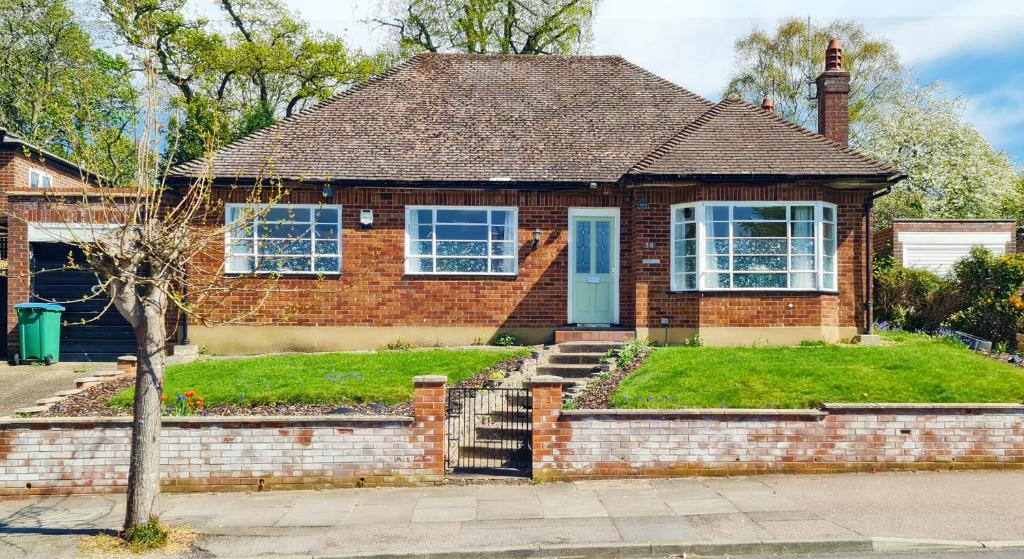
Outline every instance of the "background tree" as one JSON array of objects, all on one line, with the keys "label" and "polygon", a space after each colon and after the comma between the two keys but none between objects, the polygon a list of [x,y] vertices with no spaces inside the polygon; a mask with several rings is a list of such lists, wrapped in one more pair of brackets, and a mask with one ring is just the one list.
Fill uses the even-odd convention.
[{"label": "background tree", "polygon": [[579,54],[589,50],[593,18],[599,0],[393,0],[375,22],[392,30],[403,52],[412,51],[520,54]]},{"label": "background tree", "polygon": [[125,59],[95,47],[90,35],[74,19],[74,15],[63,0],[0,0],[0,126],[51,152],[76,162],[86,159],[94,162],[93,170],[119,184],[131,177],[134,158],[131,124],[135,121],[135,91],[131,84],[130,69]]},{"label": "background tree", "polygon": [[394,63],[396,57],[385,54],[368,55],[359,50],[351,50],[339,36],[310,29],[308,23],[289,10],[278,0],[220,0],[221,21],[188,16],[186,0],[103,0],[103,10],[124,42],[130,47],[142,48],[145,38],[139,28],[154,29],[158,76],[175,89],[171,125],[179,140],[168,155],[169,161],[176,163],[202,156],[207,142],[212,140],[216,147],[262,128],[385,70]]},{"label": "background tree", "polygon": [[844,68],[851,73],[850,109],[851,143],[856,146],[865,126],[878,117],[880,111],[887,107],[899,93],[903,83],[902,67],[895,49],[888,41],[869,35],[861,24],[850,21],[833,21],[824,26],[812,25],[809,43],[807,21],[791,18],[782,21],[772,33],[757,29],[735,41],[735,68],[725,93],[737,93],[750,102],[757,104],[766,96],[771,96],[779,115],[813,130],[816,126],[816,101],[807,97],[814,92],[814,85],[808,86],[808,80],[813,80],[823,71],[825,50],[830,38],[838,37],[842,43]]},{"label": "background tree", "polygon": [[1008,207],[1013,205],[1019,193],[1017,188],[1020,178],[1014,165],[1006,154],[993,148],[974,126],[964,121],[964,100],[949,98],[939,84],[924,87],[910,86],[899,94],[890,107],[867,128],[859,146],[866,153],[896,166],[907,174],[908,178],[896,185],[891,194],[880,199],[876,205],[879,226],[884,227],[895,218],[983,218],[1006,217]]}]

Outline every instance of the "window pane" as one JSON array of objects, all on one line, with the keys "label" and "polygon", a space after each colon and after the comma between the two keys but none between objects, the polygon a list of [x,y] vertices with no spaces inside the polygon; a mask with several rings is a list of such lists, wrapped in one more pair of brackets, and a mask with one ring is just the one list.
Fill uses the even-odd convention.
[{"label": "window pane", "polygon": [[762,240],[735,240],[733,246],[735,254],[753,254],[757,255],[766,254],[773,254],[777,255],[786,253],[786,240],[782,239],[766,239]]},{"label": "window pane", "polygon": [[305,240],[260,240],[257,246],[260,255],[310,255],[312,247],[311,241]]},{"label": "window pane", "polygon": [[793,206],[791,209],[791,219],[795,221],[814,221],[814,206]]},{"label": "window pane", "polygon": [[437,256],[487,256],[487,242],[466,242],[438,241],[436,245]]},{"label": "window pane", "polygon": [[[262,223],[258,225],[257,232],[258,237],[263,238],[288,239],[309,238],[311,235],[310,224],[274,223]],[[336,231],[336,225],[334,230]]]},{"label": "window pane", "polygon": [[[610,243],[610,222],[606,221],[597,221],[595,224],[595,273],[602,274],[610,273],[610,254],[611,250]],[[687,226],[694,226],[692,224]]]},{"label": "window pane", "polygon": [[436,258],[436,271],[441,272],[466,273],[482,273],[487,272],[487,259],[453,258]]},{"label": "window pane", "polygon": [[234,239],[229,246],[229,252],[233,254],[252,254],[254,246],[253,241],[248,239]]},{"label": "window pane", "polygon": [[317,241],[315,245],[316,253],[319,254],[324,254],[331,255],[339,253],[339,243],[336,241]]},{"label": "window pane", "polygon": [[421,225],[424,224],[431,224],[433,219],[433,211],[428,209],[423,209],[419,210],[416,210],[414,214],[417,223]]},{"label": "window pane", "polygon": [[674,262],[676,272],[691,273],[696,273],[696,257],[682,257],[680,258],[676,258]]},{"label": "window pane", "polygon": [[793,222],[791,225],[791,237],[814,237],[814,222]]},{"label": "window pane", "polygon": [[730,273],[708,273],[706,276],[706,284],[708,288],[731,288]]},{"label": "window pane", "polygon": [[696,255],[696,240],[676,240],[674,248],[674,254],[678,256],[685,255]]},{"label": "window pane", "polygon": [[514,273],[515,268],[513,259],[491,259],[491,273],[501,273],[505,274]]},{"label": "window pane", "polygon": [[729,270],[729,256],[706,256],[706,267],[710,270]]},{"label": "window pane", "polygon": [[835,272],[835,256],[825,256],[824,255],[822,260],[823,266],[823,272]]},{"label": "window pane", "polygon": [[729,240],[707,240],[707,252],[713,254],[729,254]]},{"label": "window pane", "polygon": [[410,254],[417,255],[432,255],[433,245],[432,241],[412,241],[410,244]]},{"label": "window pane", "polygon": [[245,273],[252,272],[254,267],[254,257],[236,256],[230,256],[226,262],[226,270],[231,273]]},{"label": "window pane", "polygon": [[515,244],[510,242],[495,242],[491,244],[491,254],[495,256],[510,256],[514,255],[515,248]]},{"label": "window pane", "polygon": [[714,237],[729,237],[729,222],[714,222],[708,224],[707,232],[709,236]]},{"label": "window pane", "polygon": [[416,273],[433,272],[433,259],[429,258],[411,258],[409,267],[410,273]]},{"label": "window pane", "polygon": [[816,274],[813,272],[799,272],[790,274],[790,287],[796,289],[815,289],[815,280]]},{"label": "window pane", "polygon": [[320,208],[315,211],[315,221],[322,223],[338,223],[338,212],[336,208]]},{"label": "window pane", "polygon": [[282,222],[310,222],[310,208],[280,207],[275,207],[268,210],[260,216],[260,221],[273,223]]},{"label": "window pane", "polygon": [[815,256],[793,256],[791,259],[791,270],[815,270]]},{"label": "window pane", "polygon": [[707,221],[727,221],[729,218],[729,210],[728,206],[708,206],[705,213]]},{"label": "window pane", "polygon": [[675,222],[690,221],[694,221],[695,215],[694,208],[690,207],[684,208],[677,208],[675,212]]},{"label": "window pane", "polygon": [[491,225],[505,225],[510,224],[511,212],[506,210],[495,210],[491,212]]},{"label": "window pane", "polygon": [[787,275],[782,273],[737,273],[733,275],[734,286],[737,288],[785,288],[787,283]]},{"label": "window pane", "polygon": [[755,220],[759,221],[768,220],[786,220],[786,206],[735,206],[733,209],[733,220]]},{"label": "window pane", "polygon": [[336,273],[340,272],[340,259],[336,257],[319,257],[315,259],[315,272]]},{"label": "window pane", "polygon": [[[417,239],[433,239],[433,225],[420,225],[414,229],[415,233],[414,238]],[[318,230],[318,237],[319,235],[319,228]]]},{"label": "window pane", "polygon": [[437,223],[456,223],[479,224],[487,224],[487,210],[471,210],[449,209],[438,209],[436,213]]},{"label": "window pane", "polygon": [[735,237],[787,237],[786,224],[781,222],[754,222],[749,221],[745,222],[734,222],[733,233]]},{"label": "window pane", "polygon": [[753,271],[782,271],[786,270],[786,258],[782,256],[736,256],[733,260],[734,270]]},{"label": "window pane", "polygon": [[831,222],[835,222],[834,208],[825,206],[827,207],[823,207],[823,217],[825,221]]},{"label": "window pane", "polygon": [[436,225],[436,232],[437,238],[449,240],[487,240],[488,236],[488,231],[486,226],[482,225]]},{"label": "window pane", "polygon": [[685,274],[684,277],[684,289],[696,289],[696,275],[692,274]]},{"label": "window pane", "polygon": [[792,254],[814,254],[814,241],[809,239],[791,240]]},{"label": "window pane", "polygon": [[308,257],[276,257],[260,257],[258,270],[262,271],[271,272],[311,272],[311,259]]},{"label": "window pane", "polygon": [[834,275],[830,274],[825,274],[823,278],[823,288],[828,289],[835,289],[835,279]]},{"label": "window pane", "polygon": [[581,274],[586,274],[591,272],[590,263],[590,222],[586,221],[576,221],[576,273]]},{"label": "window pane", "polygon": [[514,241],[515,239],[514,231],[510,228],[502,225],[491,227],[491,240],[499,240],[497,241],[505,240]]}]

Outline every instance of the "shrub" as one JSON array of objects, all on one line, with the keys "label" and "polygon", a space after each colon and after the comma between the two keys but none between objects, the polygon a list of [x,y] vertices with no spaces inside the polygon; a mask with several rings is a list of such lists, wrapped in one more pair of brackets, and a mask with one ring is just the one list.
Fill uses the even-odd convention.
[{"label": "shrub", "polygon": [[948,317],[962,306],[962,297],[958,295],[954,281],[927,271],[901,267],[894,264],[891,258],[880,258],[876,264],[874,288],[875,319],[888,323],[888,327],[911,331],[921,330],[930,332],[938,329]]},{"label": "shrub", "polygon": [[1019,254],[997,257],[985,249],[974,247],[968,257],[958,262],[954,267],[956,290],[966,300],[966,304],[950,316],[947,322],[949,327],[998,343],[1005,342],[1009,345],[1016,344],[1015,335],[1024,329],[1024,301],[1019,294],[1024,283],[1024,255]]},{"label": "shrub", "polygon": [[130,551],[134,553],[139,553],[163,547],[167,543],[168,533],[167,529],[162,525],[156,516],[151,516],[148,522],[127,530],[122,534],[122,538],[127,544]]},{"label": "shrub", "polygon": [[651,349],[653,345],[649,338],[638,338],[625,343],[620,349],[616,361],[617,368],[624,368],[631,364],[634,360],[644,357]]},{"label": "shrub", "polygon": [[494,345],[506,347],[511,346],[517,346],[522,345],[519,337],[513,334],[507,332],[498,335],[493,343]]}]

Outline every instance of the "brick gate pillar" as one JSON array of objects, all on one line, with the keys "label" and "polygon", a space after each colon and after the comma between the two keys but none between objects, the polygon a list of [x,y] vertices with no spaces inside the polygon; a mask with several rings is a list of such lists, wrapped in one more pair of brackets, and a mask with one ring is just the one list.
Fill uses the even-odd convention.
[{"label": "brick gate pillar", "polygon": [[413,377],[414,389],[414,445],[423,449],[423,454],[418,460],[418,468],[426,478],[422,481],[442,481],[444,476],[446,443],[445,436],[445,398],[447,377],[443,375],[430,375]]},{"label": "brick gate pillar", "polygon": [[558,458],[565,441],[560,440],[560,429],[559,418],[562,408],[562,389],[563,379],[555,376],[536,376],[531,379],[530,384],[532,403],[531,421],[532,425],[532,466],[534,479],[542,480],[552,478],[553,470],[558,469]]}]

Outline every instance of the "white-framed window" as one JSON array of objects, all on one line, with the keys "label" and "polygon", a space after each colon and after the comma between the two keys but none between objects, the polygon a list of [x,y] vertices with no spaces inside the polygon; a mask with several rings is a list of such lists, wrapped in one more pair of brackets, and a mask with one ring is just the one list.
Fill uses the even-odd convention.
[{"label": "white-framed window", "polygon": [[757,290],[836,291],[836,205],[820,202],[701,202],[675,205],[671,209],[671,287],[673,291]]},{"label": "white-framed window", "polygon": [[240,204],[226,204],[226,273],[340,274],[342,249],[341,224],[342,207],[335,205],[275,205],[271,207]]},{"label": "white-framed window", "polygon": [[35,189],[48,189],[52,187],[52,175],[49,174],[37,169],[29,169],[29,187]]},{"label": "white-framed window", "polygon": [[406,228],[405,269],[408,274],[516,275],[518,246],[517,238],[518,223],[517,207],[406,206]]}]

